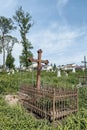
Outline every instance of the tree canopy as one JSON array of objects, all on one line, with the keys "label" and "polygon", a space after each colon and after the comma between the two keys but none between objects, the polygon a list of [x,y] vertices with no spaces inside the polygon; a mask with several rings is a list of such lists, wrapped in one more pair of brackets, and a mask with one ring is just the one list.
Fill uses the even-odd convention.
[{"label": "tree canopy", "polygon": [[1,35],[0,39],[1,37],[0,41],[1,39],[0,49],[2,49],[3,57],[3,70],[5,70],[5,36],[11,31],[15,29],[14,23],[13,22],[11,18],[7,18],[3,16],[0,16],[0,31]]},{"label": "tree canopy", "polygon": [[22,41],[21,39],[21,41],[23,48],[22,53],[20,57],[20,64],[26,67],[28,67],[29,64],[27,58],[32,56],[33,55],[31,51],[32,48],[33,50],[33,46],[32,45],[27,38],[27,33],[29,33],[29,31],[32,26],[31,18],[32,18],[28,12],[25,13],[23,9],[21,8],[23,7],[19,7],[17,11],[16,9],[15,16],[13,16],[13,17],[19,28],[20,33]]},{"label": "tree canopy", "polygon": [[14,24],[11,18],[7,18],[3,16],[0,16],[0,28],[1,34],[2,36],[9,33],[10,31],[15,29],[17,27],[13,26]]}]

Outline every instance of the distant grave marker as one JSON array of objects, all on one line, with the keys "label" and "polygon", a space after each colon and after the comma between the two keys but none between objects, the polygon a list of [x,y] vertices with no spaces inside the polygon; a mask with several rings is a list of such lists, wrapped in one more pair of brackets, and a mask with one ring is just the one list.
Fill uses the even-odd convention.
[{"label": "distant grave marker", "polygon": [[57,73],[57,77],[61,77],[61,72],[58,68]]},{"label": "distant grave marker", "polygon": [[84,56],[84,61],[81,62],[84,63],[84,70],[86,76],[86,67],[87,61],[86,60],[86,56]]},{"label": "distant grave marker", "polygon": [[75,68],[73,68],[72,71],[74,74],[76,72]]},{"label": "distant grave marker", "polygon": [[86,63],[87,65],[86,56],[84,56],[84,61],[81,62],[84,63],[84,76],[79,76],[79,81],[80,85],[85,86],[83,85],[87,85],[87,81],[86,70],[86,65],[87,67]]}]

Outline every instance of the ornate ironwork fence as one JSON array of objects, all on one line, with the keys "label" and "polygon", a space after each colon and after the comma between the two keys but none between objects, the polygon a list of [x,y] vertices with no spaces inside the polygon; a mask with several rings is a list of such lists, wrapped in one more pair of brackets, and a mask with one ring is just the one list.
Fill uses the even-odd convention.
[{"label": "ornate ironwork fence", "polygon": [[38,115],[43,118],[46,118],[52,121],[57,120],[55,119],[60,119],[70,114],[78,111],[78,92],[76,88],[73,89],[69,88],[66,89],[62,88],[46,87],[45,89],[45,87],[39,90],[36,90],[38,89],[31,86],[25,84],[21,86],[18,93],[19,94],[19,98],[20,100],[26,108],[30,110]]}]

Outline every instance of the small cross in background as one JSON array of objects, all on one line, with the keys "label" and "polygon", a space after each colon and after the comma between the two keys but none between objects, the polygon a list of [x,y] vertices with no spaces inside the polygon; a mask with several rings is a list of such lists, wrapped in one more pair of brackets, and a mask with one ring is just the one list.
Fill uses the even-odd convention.
[{"label": "small cross in background", "polygon": [[86,56],[84,56],[84,61],[81,62],[84,63],[84,70],[86,76],[86,67],[87,61],[86,60]]}]

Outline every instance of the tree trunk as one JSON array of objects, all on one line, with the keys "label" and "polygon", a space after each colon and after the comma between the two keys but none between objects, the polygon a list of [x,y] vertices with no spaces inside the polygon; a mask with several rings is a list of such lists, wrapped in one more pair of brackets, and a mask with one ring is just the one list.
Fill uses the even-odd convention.
[{"label": "tree trunk", "polygon": [[3,70],[5,70],[5,50],[4,39],[4,35],[3,33],[2,39],[2,43],[3,53],[2,51],[3,55]]}]

